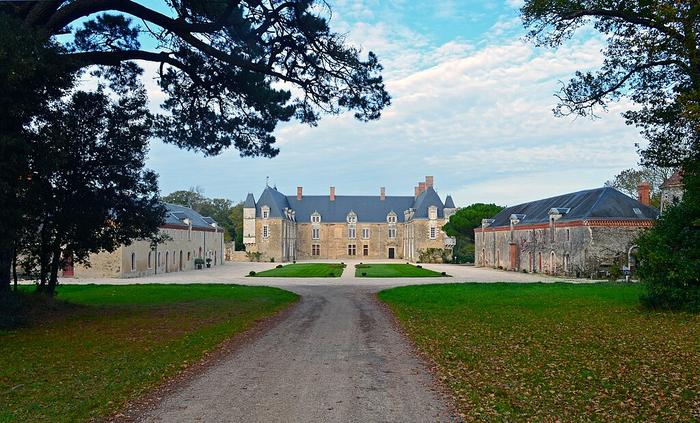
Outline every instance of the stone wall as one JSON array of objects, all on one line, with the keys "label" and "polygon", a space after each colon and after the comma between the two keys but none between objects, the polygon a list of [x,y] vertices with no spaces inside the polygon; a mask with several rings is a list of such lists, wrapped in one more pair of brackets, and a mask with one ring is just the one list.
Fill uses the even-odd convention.
[{"label": "stone wall", "polygon": [[186,271],[195,269],[194,259],[200,257],[204,259],[210,257],[212,266],[223,264],[224,255],[223,232],[167,228],[162,228],[159,233],[169,235],[172,240],[159,244],[156,249],[151,250],[149,241],[143,240],[134,241],[130,245],[121,247],[113,253],[99,253],[90,256],[91,267],[76,266],[74,274],[76,278],[97,277],[110,277],[133,278],[141,277],[158,273],[166,273],[180,271]]},{"label": "stone wall", "polygon": [[476,265],[480,267],[502,268],[508,270],[582,277],[598,277],[600,272],[604,272],[611,266],[626,264],[627,252],[643,228],[631,226],[603,226],[585,225],[574,222],[570,225],[555,225],[554,230],[547,226],[515,230],[489,229],[485,232],[477,231],[475,235]]}]

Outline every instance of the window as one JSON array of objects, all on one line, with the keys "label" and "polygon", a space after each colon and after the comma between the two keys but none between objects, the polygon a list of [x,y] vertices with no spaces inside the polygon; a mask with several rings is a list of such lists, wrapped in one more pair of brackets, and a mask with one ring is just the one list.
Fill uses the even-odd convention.
[{"label": "window", "polygon": [[388,235],[389,239],[395,239],[396,237],[396,228],[390,227],[388,230]]},{"label": "window", "polygon": [[365,239],[369,239],[370,237],[370,229],[368,228],[363,228],[362,231],[362,238]]},{"label": "window", "polygon": [[320,254],[320,245],[318,244],[313,244],[312,247],[312,256],[319,256]]},{"label": "window", "polygon": [[131,271],[135,271],[136,269],[136,257],[135,253],[132,252],[131,255]]},{"label": "window", "polygon": [[387,222],[390,223],[396,223],[397,221],[397,216],[394,212],[390,212],[387,217]]},{"label": "window", "polygon": [[429,209],[429,219],[433,220],[437,219],[437,207],[433,206],[432,205]]},{"label": "window", "polygon": [[262,218],[264,219],[268,219],[269,217],[269,211],[270,211],[269,207],[265,206],[261,208]]},{"label": "window", "polygon": [[148,269],[151,269],[152,267],[152,251],[149,251],[148,256]]},{"label": "window", "polygon": [[567,228],[566,231],[566,241],[570,241],[571,240],[570,235],[570,229]]},{"label": "window", "polygon": [[311,215],[311,222],[314,223],[320,223],[321,219],[320,213],[316,212]]},{"label": "window", "polygon": [[176,264],[176,252],[177,251],[173,250],[173,254],[172,257],[173,261],[172,264]]},{"label": "window", "polygon": [[436,239],[437,235],[437,228],[435,227],[430,227],[430,239]]},{"label": "window", "polygon": [[347,222],[352,224],[357,222],[357,215],[353,212],[351,211],[347,216]]},{"label": "window", "polygon": [[369,246],[366,244],[364,244],[363,247],[363,256],[368,256],[369,252]]},{"label": "window", "polygon": [[356,228],[351,226],[351,227],[348,228],[348,238],[351,239],[355,239],[356,237]]},{"label": "window", "polygon": [[262,229],[262,234],[263,238],[268,238],[269,236],[269,227],[268,225],[264,225]]},{"label": "window", "polygon": [[312,228],[312,239],[316,240],[319,239],[320,239],[320,228]]},{"label": "window", "polygon": [[191,259],[191,253],[189,250],[187,253],[187,261],[190,261]]},{"label": "window", "polygon": [[157,266],[161,266],[162,265],[161,254],[159,251],[157,254]]},{"label": "window", "polygon": [[348,255],[351,256],[356,256],[356,245],[352,244],[351,244],[349,245],[348,246]]}]

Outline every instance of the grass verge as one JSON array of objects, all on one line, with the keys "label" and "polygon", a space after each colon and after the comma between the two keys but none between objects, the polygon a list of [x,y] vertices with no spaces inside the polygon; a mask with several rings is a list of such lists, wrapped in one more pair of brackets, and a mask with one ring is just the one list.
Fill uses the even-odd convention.
[{"label": "grass verge", "polygon": [[402,264],[392,263],[390,264],[362,264],[356,265],[355,276],[357,277],[380,278],[384,277],[388,278],[399,277],[440,277],[444,275],[438,272],[408,264]]},{"label": "grass verge", "polygon": [[639,308],[640,286],[617,284],[459,284],[404,287],[379,292],[379,298],[387,303],[418,348],[435,362],[438,374],[453,394],[455,402],[467,421],[697,421],[700,417],[700,315],[646,312]]},{"label": "grass verge", "polygon": [[127,402],[143,395],[182,368],[197,361],[223,341],[246,330],[255,322],[284,308],[297,299],[295,294],[275,288],[228,285],[126,285],[122,286],[66,285],[59,287],[57,298],[37,321],[24,328],[0,331],[0,422],[56,422],[98,419],[124,407]]},{"label": "grass verge", "polygon": [[340,277],[346,265],[337,263],[330,264],[324,263],[297,263],[295,264],[291,264],[256,273],[250,276],[261,277]]}]

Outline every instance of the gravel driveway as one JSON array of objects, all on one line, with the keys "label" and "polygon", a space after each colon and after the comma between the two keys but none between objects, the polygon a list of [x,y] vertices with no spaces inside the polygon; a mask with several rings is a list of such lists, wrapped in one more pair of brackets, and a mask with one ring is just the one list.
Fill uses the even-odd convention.
[{"label": "gravel driveway", "polygon": [[388,315],[374,298],[377,286],[327,285],[284,286],[301,295],[301,301],[287,317],[251,343],[244,345],[228,358],[196,377],[188,384],[166,397],[152,410],[142,417],[142,422],[329,422],[417,422],[452,421],[450,410],[435,387],[435,381],[403,336],[396,331]]}]

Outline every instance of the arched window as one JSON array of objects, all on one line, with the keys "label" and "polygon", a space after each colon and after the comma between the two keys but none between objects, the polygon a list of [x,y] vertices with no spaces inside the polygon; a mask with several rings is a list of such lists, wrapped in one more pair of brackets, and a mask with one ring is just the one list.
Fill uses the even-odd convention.
[{"label": "arched window", "polygon": [[550,256],[550,274],[554,275],[556,272],[556,255],[554,251],[551,251]]},{"label": "arched window", "polygon": [[131,271],[135,271],[136,269],[136,256],[134,252],[132,252],[131,255]]},{"label": "arched window", "polygon": [[161,266],[162,265],[161,254],[159,251],[157,254],[157,266]]},{"label": "arched window", "polygon": [[152,267],[152,251],[149,251],[148,256],[148,269],[151,269]]}]

